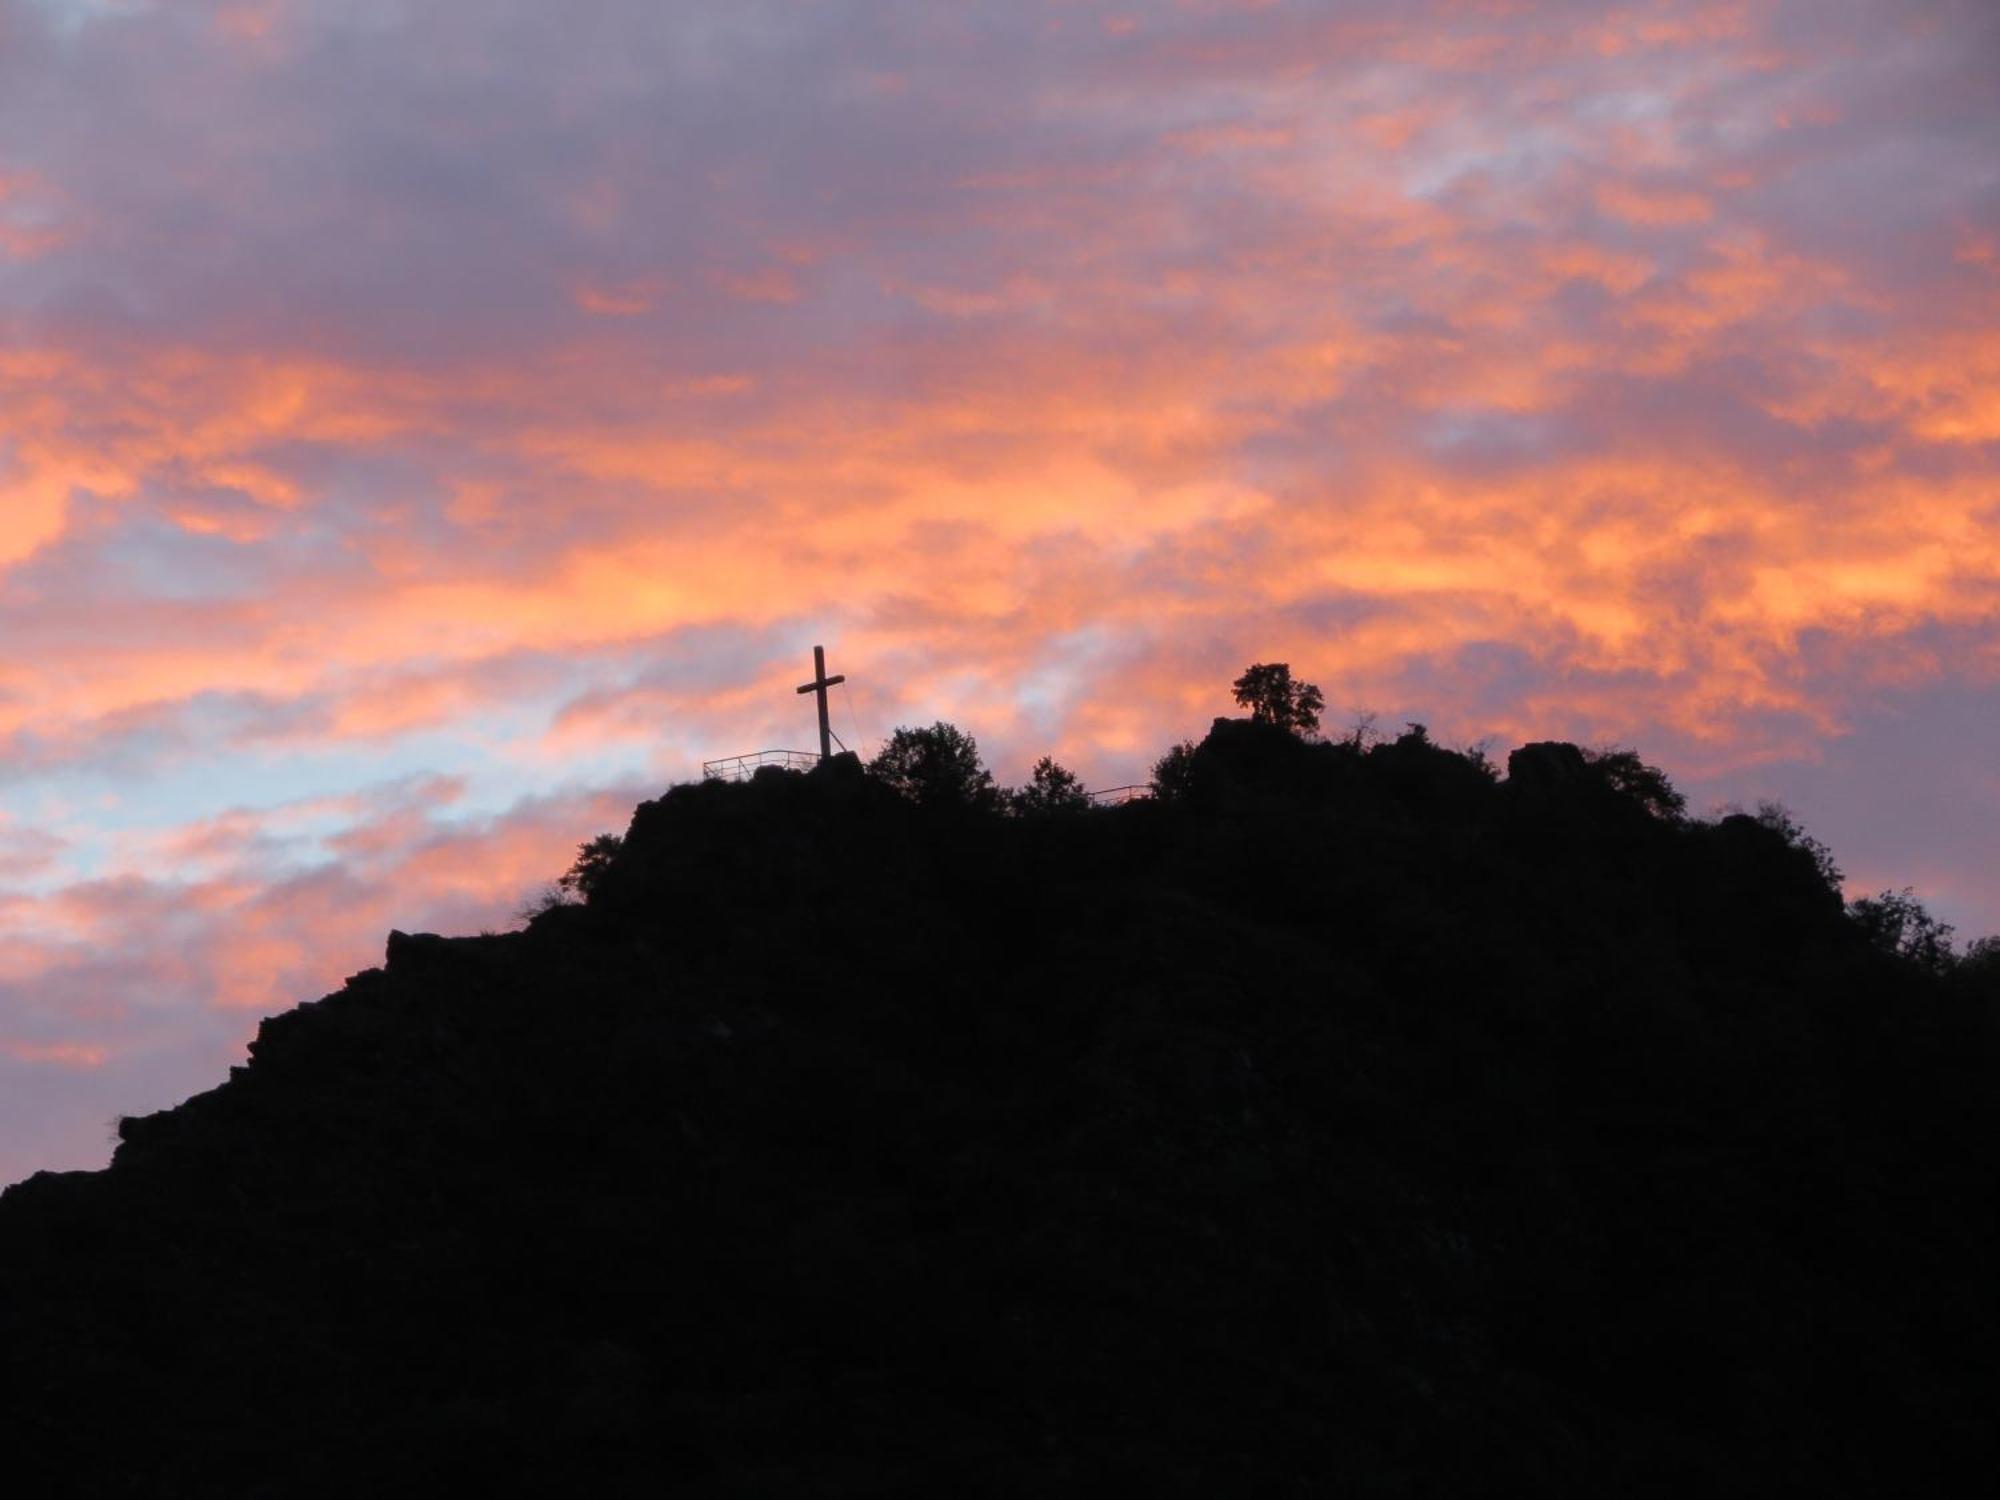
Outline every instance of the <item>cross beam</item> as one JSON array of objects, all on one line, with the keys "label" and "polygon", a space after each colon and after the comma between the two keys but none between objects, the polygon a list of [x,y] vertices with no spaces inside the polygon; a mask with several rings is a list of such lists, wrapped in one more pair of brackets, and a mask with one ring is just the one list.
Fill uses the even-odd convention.
[{"label": "cross beam", "polygon": [[798,694],[816,693],[817,697],[821,761],[831,757],[831,734],[828,710],[827,689],[846,681],[844,675],[828,676],[825,667],[824,647],[816,645],[814,649],[815,681],[797,687]]}]

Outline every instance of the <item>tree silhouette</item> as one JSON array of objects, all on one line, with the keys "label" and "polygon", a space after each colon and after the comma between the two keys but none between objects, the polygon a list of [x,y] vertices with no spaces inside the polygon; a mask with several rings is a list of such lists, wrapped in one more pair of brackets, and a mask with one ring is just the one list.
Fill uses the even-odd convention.
[{"label": "tree silhouette", "polygon": [[981,763],[975,738],[951,724],[940,720],[928,728],[898,727],[882,750],[867,764],[868,773],[919,805],[990,808],[999,800],[991,774]]},{"label": "tree silhouette", "polygon": [[1988,936],[1973,940],[1953,965],[1952,978],[1967,990],[1985,995],[1990,1009],[1989,1013],[2000,1014],[2000,936]]},{"label": "tree silhouette", "polygon": [[1878,949],[1898,955],[1936,974],[1952,966],[1954,926],[1935,919],[1915,896],[1913,889],[1907,886],[1901,890],[1884,890],[1875,896],[1858,898],[1849,904],[1848,913]]},{"label": "tree silhouette", "polygon": [[1249,666],[1232,686],[1236,703],[1250,709],[1253,720],[1276,725],[1299,735],[1315,735],[1319,728],[1319,712],[1324,706],[1324,697],[1314,684],[1293,681],[1288,663],[1260,663]]},{"label": "tree silhouette", "polygon": [[1171,747],[1153,766],[1150,779],[1154,797],[1163,802],[1175,802],[1184,800],[1192,790],[1194,758],[1197,747],[1192,741],[1185,741]]},{"label": "tree silhouette", "polygon": [[1585,756],[1611,788],[1639,803],[1655,816],[1669,822],[1676,822],[1685,815],[1685,796],[1675,788],[1665,772],[1643,761],[1635,751],[1629,749],[1605,748],[1585,752]]},{"label": "tree silhouette", "polygon": [[1789,808],[1780,802],[1768,800],[1758,803],[1754,816],[1756,821],[1779,835],[1789,845],[1803,851],[1811,858],[1821,881],[1829,891],[1838,892],[1842,887],[1844,875],[1829,847],[1806,831]]},{"label": "tree silhouette", "polygon": [[1091,804],[1089,796],[1083,787],[1080,778],[1048,756],[1044,756],[1033,766],[1030,783],[1012,792],[1009,801],[1016,814],[1029,816],[1086,810]]},{"label": "tree silhouette", "polygon": [[620,836],[606,832],[580,845],[577,858],[566,872],[558,878],[557,885],[564,891],[570,892],[587,900],[601,877],[621,848],[623,842]]}]

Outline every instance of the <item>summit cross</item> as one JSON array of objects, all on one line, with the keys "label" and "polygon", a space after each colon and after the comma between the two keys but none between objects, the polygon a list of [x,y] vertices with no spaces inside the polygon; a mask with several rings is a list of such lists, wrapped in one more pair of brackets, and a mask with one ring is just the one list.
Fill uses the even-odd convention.
[{"label": "summit cross", "polygon": [[824,649],[816,644],[814,648],[815,681],[797,687],[798,694],[816,693],[817,700],[820,742],[820,756],[822,763],[831,757],[831,736],[828,708],[827,689],[846,681],[844,675],[828,676],[826,672]]}]

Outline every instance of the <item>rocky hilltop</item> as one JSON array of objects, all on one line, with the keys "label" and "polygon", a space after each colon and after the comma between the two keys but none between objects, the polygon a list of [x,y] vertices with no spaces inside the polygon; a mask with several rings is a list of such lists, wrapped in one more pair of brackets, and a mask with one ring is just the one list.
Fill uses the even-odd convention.
[{"label": "rocky hilltop", "polygon": [[20,1496],[283,1496],[425,1493],[736,1496],[1985,1494],[1993,1476],[1997,1118],[1994,965],[1940,972],[1881,949],[1851,920],[1812,845],[1780,818],[1684,819],[1651,783],[1564,745],[1527,746],[1498,769],[1427,742],[1312,745],[1258,723],[1219,721],[1163,800],[1037,817],[911,804],[842,759],[810,774],[678,787],[640,808],[589,897],[499,937],[390,936],[385,965],[263,1025],[247,1067],[172,1111],[127,1121],[106,1172],[39,1176],[0,1197],[0,1468]]}]

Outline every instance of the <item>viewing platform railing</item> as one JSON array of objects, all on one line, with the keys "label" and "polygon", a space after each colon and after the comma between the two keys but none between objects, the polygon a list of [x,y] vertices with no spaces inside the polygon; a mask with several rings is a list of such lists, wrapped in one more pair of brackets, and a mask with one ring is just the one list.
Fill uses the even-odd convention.
[{"label": "viewing platform railing", "polygon": [[702,765],[703,778],[734,781],[749,780],[760,768],[774,766],[793,771],[810,771],[820,763],[817,753],[792,750],[771,749],[748,754],[706,761]]},{"label": "viewing platform railing", "polygon": [[[761,767],[772,766],[794,771],[810,771],[819,764],[819,756],[812,752],[781,749],[769,749],[753,753],[705,761],[702,765],[703,779],[742,781],[750,779]],[[1146,782],[1088,791],[1086,795],[1095,806],[1114,806],[1151,798],[1154,794],[1152,786]]]},{"label": "viewing platform railing", "polygon": [[1116,787],[1091,791],[1087,793],[1093,804],[1100,806],[1114,806],[1134,801],[1150,799],[1153,795],[1151,784],[1129,784]]}]

